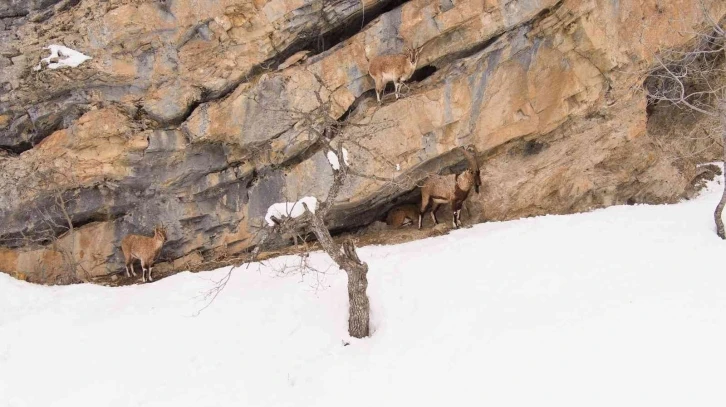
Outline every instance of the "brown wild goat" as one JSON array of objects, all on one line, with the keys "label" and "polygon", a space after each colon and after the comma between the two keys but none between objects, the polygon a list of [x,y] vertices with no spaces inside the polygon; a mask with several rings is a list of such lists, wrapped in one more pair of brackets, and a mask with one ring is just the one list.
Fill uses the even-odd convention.
[{"label": "brown wild goat", "polygon": [[396,228],[398,228],[409,225],[412,225],[417,218],[418,214],[418,208],[414,205],[402,205],[395,207],[389,211],[386,221],[387,224]]},{"label": "brown wild goat", "polygon": [[381,95],[384,91],[385,87],[388,82],[394,82],[396,99],[398,99],[401,86],[403,82],[411,78],[416,68],[420,54],[421,48],[415,49],[407,48],[404,54],[384,55],[380,55],[373,58],[369,64],[369,75],[374,79],[377,98],[378,102],[381,103]]},{"label": "brown wild goat", "polygon": [[467,198],[472,187],[478,195],[481,183],[480,170],[476,159],[477,151],[474,145],[470,145],[461,150],[469,163],[468,168],[459,174],[439,175],[435,174],[428,177],[421,188],[422,197],[420,210],[418,220],[418,228],[421,229],[423,215],[431,204],[431,214],[434,224],[438,224],[436,216],[436,211],[441,204],[446,203],[451,203],[453,214],[452,224],[455,229],[461,226],[460,218],[460,214],[463,203]]},{"label": "brown wild goat", "polygon": [[124,237],[121,243],[121,247],[125,258],[126,272],[126,277],[136,276],[133,266],[133,262],[136,258],[140,260],[142,269],[142,278],[143,282],[147,282],[147,271],[148,273],[148,281],[153,281],[151,273],[153,264],[167,238],[166,229],[162,226],[158,226],[154,228],[154,236],[150,237],[130,234]]}]

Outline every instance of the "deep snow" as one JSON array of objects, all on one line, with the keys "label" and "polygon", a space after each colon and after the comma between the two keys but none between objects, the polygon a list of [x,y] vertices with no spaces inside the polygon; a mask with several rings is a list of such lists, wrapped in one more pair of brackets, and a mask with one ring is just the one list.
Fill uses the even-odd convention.
[{"label": "deep snow", "polygon": [[352,341],[347,335],[346,278],[321,253],[311,254],[311,260],[324,274],[278,273],[282,265],[300,261],[292,256],[236,270],[226,288],[209,307],[196,316],[205,303],[201,295],[226,273],[226,269],[200,274],[182,273],[151,284],[114,288],[87,285],[52,287],[30,285],[0,274],[0,405],[9,407],[86,406],[465,406],[726,406],[726,243],[716,237],[711,214],[720,193],[720,186],[694,200],[671,206],[614,207],[574,216],[550,216],[481,225],[422,241],[360,249],[360,257],[368,263],[373,337]]}]

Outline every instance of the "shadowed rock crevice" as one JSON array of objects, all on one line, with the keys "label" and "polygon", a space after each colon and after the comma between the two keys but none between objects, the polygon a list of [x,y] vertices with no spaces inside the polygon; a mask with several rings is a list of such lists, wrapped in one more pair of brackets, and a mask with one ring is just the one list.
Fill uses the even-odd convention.
[{"label": "shadowed rock crevice", "polygon": [[[366,9],[361,9],[353,14],[340,24],[328,30],[322,35],[319,34],[310,39],[309,43],[301,48],[312,47],[312,51],[316,55],[331,49],[359,33],[363,31],[368,24],[382,15],[400,7],[412,0],[387,0],[376,3],[373,7]],[[357,1],[354,7],[358,7],[361,2]]]},{"label": "shadowed rock crevice", "polygon": [[[280,64],[295,53],[305,50],[310,51],[308,59],[330,50],[362,31],[366,25],[380,16],[403,5],[411,0],[391,0],[376,2],[372,8],[364,10],[360,9],[361,2],[357,0],[342,0],[342,4],[348,4],[347,8],[353,13],[343,20],[335,17],[341,14],[340,10],[336,11],[336,5],[324,5],[322,9],[314,12],[319,14],[319,19],[322,23],[298,35],[296,40],[283,49],[275,49],[275,55],[261,63],[254,66],[237,80],[231,82],[218,91],[201,88],[199,97],[191,102],[181,114],[168,118],[164,118],[146,111],[147,115],[157,123],[156,128],[166,128],[180,125],[187,120],[201,104],[223,99],[236,90],[240,85],[253,81],[260,75],[266,72],[274,71]],[[334,25],[329,22],[338,20]]]},{"label": "shadowed rock crevice", "polygon": [[400,175],[388,183],[362,199],[347,203],[337,203],[332,210],[328,220],[330,226],[337,233],[365,226],[377,220],[384,218],[386,213],[397,202],[409,202],[414,201],[416,196],[420,197],[419,187],[430,174],[439,174],[443,175],[462,172],[467,166],[467,162],[457,148],[425,162]]},{"label": "shadowed rock crevice", "polygon": [[[238,72],[210,88],[202,83],[187,83],[194,91],[169,100],[174,106],[169,108],[163,105],[139,106],[139,116],[151,119],[144,124],[150,129],[159,129],[175,127],[184,122],[200,104],[223,99],[240,86],[275,68],[288,57],[306,48],[316,55],[332,48],[359,32],[367,24],[379,16],[405,3],[405,0],[391,0],[374,2],[371,8],[364,10],[359,0],[337,0],[332,2],[314,3],[302,7],[291,13],[292,18],[285,29],[296,33],[293,39],[276,46],[273,38],[270,45],[275,49],[266,59]],[[54,126],[32,125],[33,119],[25,126],[21,117],[15,112],[11,117],[11,127],[0,127],[0,148],[17,153],[30,149],[58,127]],[[79,4],[77,0],[48,1],[12,3],[13,9],[22,9],[24,13],[43,9],[46,14],[43,21],[53,17],[53,12],[65,12]],[[116,81],[112,78],[104,78],[96,84],[91,84],[87,78],[75,90],[80,99],[61,97],[60,103],[71,106],[89,103],[89,95],[81,95],[82,91],[103,91],[104,87]],[[190,25],[176,52],[196,39],[200,42],[210,42],[212,37],[196,38],[201,26],[208,36],[217,32],[209,27],[217,22],[212,17]],[[122,98],[140,90],[124,90],[126,86],[111,86],[108,98]],[[88,78],[99,77],[87,63],[79,68],[88,72]],[[161,88],[178,86],[166,79],[162,79]],[[6,110],[7,103],[0,98],[0,113]],[[150,56],[152,65],[156,56],[153,52]],[[115,11],[126,9],[117,5]],[[139,89],[149,88],[150,83]],[[55,8],[48,8],[55,3]],[[44,92],[45,99],[49,92]]]},{"label": "shadowed rock crevice", "polygon": [[411,77],[407,82],[412,83],[416,83],[421,82],[432,76],[438,70],[435,66],[431,65],[427,65],[417,69]]},{"label": "shadowed rock crevice", "polygon": [[26,246],[30,241],[39,244],[46,244],[66,233],[71,227],[78,228],[94,222],[111,221],[125,216],[127,211],[131,211],[134,204],[129,200],[124,204],[117,201],[115,205],[109,205],[112,200],[106,201],[104,192],[97,188],[80,188],[72,190],[67,190],[56,194],[40,197],[31,205],[13,213],[7,212],[0,213],[0,219],[4,225],[0,239],[3,246],[15,248]]},{"label": "shadowed rock crevice", "polygon": [[24,17],[36,12],[41,11],[54,5],[60,3],[61,9],[64,9],[78,3],[79,0],[3,0],[2,4],[0,4],[0,18],[11,18]]}]

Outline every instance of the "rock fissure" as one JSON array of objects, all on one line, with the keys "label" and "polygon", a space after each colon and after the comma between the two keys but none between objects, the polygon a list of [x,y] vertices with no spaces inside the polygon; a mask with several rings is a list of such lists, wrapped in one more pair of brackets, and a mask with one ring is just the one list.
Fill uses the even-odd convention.
[{"label": "rock fissure", "polygon": [[[307,58],[312,60],[316,56],[332,49],[363,30],[367,24],[384,14],[412,0],[390,0],[379,3],[365,14],[360,13],[363,19],[359,28],[350,23],[360,15],[353,14],[336,25],[331,26],[324,12],[322,16],[328,26],[318,26],[318,33],[314,35],[305,35],[282,50],[277,50],[275,55],[252,68],[238,80],[225,87],[222,91],[215,93],[210,93],[208,97],[202,98],[189,107],[186,113],[172,122],[163,123],[166,125],[176,125],[185,122],[201,104],[223,99],[236,90],[239,86],[253,81],[261,75],[267,72],[274,72],[274,68],[294,54],[302,50],[313,48]],[[325,82],[321,80],[321,86],[325,86]]]}]

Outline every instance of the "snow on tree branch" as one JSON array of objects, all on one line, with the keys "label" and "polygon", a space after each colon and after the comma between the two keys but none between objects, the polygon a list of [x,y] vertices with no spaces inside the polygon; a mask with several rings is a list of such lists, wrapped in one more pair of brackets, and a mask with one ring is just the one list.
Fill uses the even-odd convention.
[{"label": "snow on tree branch", "polygon": [[306,196],[295,202],[285,202],[272,204],[268,209],[265,218],[266,221],[269,226],[273,226],[277,223],[273,219],[273,217],[277,219],[282,219],[286,217],[295,218],[302,216],[305,212],[305,208],[304,203],[311,212],[315,214],[318,202],[315,197]]},{"label": "snow on tree branch", "polygon": [[[328,161],[330,162],[332,168],[337,171],[340,167],[339,159],[337,154],[334,151],[330,150],[327,154]],[[346,165],[350,165],[348,158],[348,151],[344,148],[342,148],[342,151],[343,159]]]}]

